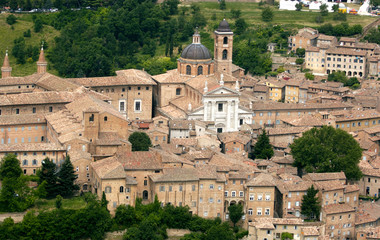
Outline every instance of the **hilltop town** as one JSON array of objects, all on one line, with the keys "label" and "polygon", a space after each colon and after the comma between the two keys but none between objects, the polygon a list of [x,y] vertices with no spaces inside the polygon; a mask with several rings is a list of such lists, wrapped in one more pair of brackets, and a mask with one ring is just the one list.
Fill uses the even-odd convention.
[{"label": "hilltop town", "polygon": [[[18,157],[24,175],[35,175],[47,157],[59,166],[64,162],[66,155],[70,156],[81,193],[91,192],[101,198],[104,193],[108,202],[107,208],[113,214],[120,205],[135,206],[139,198],[145,205],[154,202],[156,197],[163,206],[169,204],[175,207],[188,206],[191,213],[207,219],[219,218],[223,221],[230,221],[229,206],[243,205],[243,215],[238,224],[249,231],[245,239],[280,239],[284,232],[290,233],[293,239],[380,239],[380,206],[377,202],[364,199],[378,199],[380,192],[380,81],[380,45],[363,43],[354,38],[326,36],[311,28],[302,28],[288,40],[289,50],[295,52],[300,48],[306,49],[303,67],[309,69],[314,79],[309,80],[291,58],[282,58],[281,66],[288,70],[273,76],[253,76],[245,73],[244,69],[232,63],[234,40],[234,33],[225,19],[214,31],[214,55],[203,44],[197,28],[194,32],[192,43],[184,48],[175,69],[153,76],[142,70],[130,69],[116,71],[116,76],[73,78],[63,78],[49,73],[43,47],[41,48],[35,74],[13,78],[7,52],[4,58],[0,83],[0,158],[12,153]],[[330,126],[347,132],[356,140],[362,151],[359,167],[363,175],[359,180],[348,179],[344,172],[304,173],[302,177],[298,176],[290,146],[308,130]],[[306,221],[301,209],[303,197],[312,186],[319,191],[317,196],[321,206],[320,216],[314,216],[316,221]],[[251,157],[257,142],[265,131],[273,150],[273,156],[265,159]],[[147,151],[134,151],[129,138],[135,132],[142,132],[149,136],[151,145]],[[341,73],[348,78],[355,77],[359,86],[355,88],[338,81],[328,81],[328,74]]]}]

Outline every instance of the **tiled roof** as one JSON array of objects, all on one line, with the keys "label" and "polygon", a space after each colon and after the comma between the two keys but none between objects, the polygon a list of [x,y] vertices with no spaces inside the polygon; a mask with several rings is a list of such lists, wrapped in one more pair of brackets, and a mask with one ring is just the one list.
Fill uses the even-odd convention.
[{"label": "tiled roof", "polygon": [[281,118],[281,122],[282,121],[290,125],[298,127],[305,126],[310,126],[314,127],[317,126],[321,126],[325,125],[325,121],[324,123],[320,118],[310,115],[305,115],[300,118]]},{"label": "tiled roof", "polygon": [[18,144],[0,144],[0,152],[23,152],[42,151],[47,151],[45,152],[54,151],[66,151],[64,150],[66,149],[59,145],[52,143],[22,143]]},{"label": "tiled roof", "polygon": [[295,181],[293,182],[285,182],[285,188],[290,192],[307,191],[307,190],[312,184],[311,182],[307,181]]},{"label": "tiled roof", "polygon": [[186,119],[187,115],[184,111],[172,105],[169,105],[158,109],[159,112],[165,116],[170,119]]},{"label": "tiled roof", "polygon": [[135,85],[156,85],[151,76],[147,73],[143,71],[134,69],[130,69],[126,70],[122,70],[116,71],[117,76],[106,77],[86,78],[77,78],[67,79],[70,81],[83,86],[89,87],[112,86]]},{"label": "tiled roof", "polygon": [[151,178],[153,182],[179,182],[198,181],[199,179],[198,174],[198,170],[194,168],[175,168],[173,169],[165,169],[163,170],[163,174],[157,175],[151,175],[150,178]]},{"label": "tiled roof", "polygon": [[316,182],[314,183],[319,190],[324,191],[331,191],[335,190],[344,189],[345,187],[343,183],[341,181],[337,180],[332,180],[334,181],[324,181]]},{"label": "tiled roof", "polygon": [[345,189],[344,192],[346,193],[359,191],[359,186],[355,184],[356,185],[345,185]]},{"label": "tiled roof", "polygon": [[240,132],[226,132],[224,133],[220,133],[218,134],[218,138],[221,142],[225,143],[232,142],[239,142],[243,144],[247,144],[250,140],[251,142],[251,137],[249,136],[244,135],[239,133]]},{"label": "tiled roof", "polygon": [[246,186],[263,187],[275,187],[275,185],[274,181],[273,176],[272,176],[268,174],[261,173],[261,174],[247,182]]},{"label": "tiled roof", "polygon": [[0,106],[5,106],[24,105],[47,104],[55,104],[60,103],[64,104],[73,101],[76,97],[74,93],[70,92],[56,92],[50,91],[52,92],[39,92],[25,93],[5,95],[0,95]]},{"label": "tiled roof", "polygon": [[268,136],[278,135],[282,135],[297,134],[302,133],[312,128],[310,127],[283,127],[281,128],[270,128],[266,131],[268,131]]},{"label": "tiled roof", "polygon": [[309,226],[311,227],[303,227],[302,226],[301,231],[303,235],[304,236],[319,236],[320,234],[317,227],[313,226]]},{"label": "tiled roof", "polygon": [[133,170],[158,170],[163,168],[161,160],[160,155],[154,152],[148,151],[143,151],[139,152],[135,151],[137,152],[125,152],[117,154],[114,158],[116,158],[123,166],[126,171]]},{"label": "tiled roof", "polygon": [[126,178],[126,176],[125,172],[121,163],[117,161],[114,157],[110,157],[105,159],[96,161],[91,163],[93,170],[101,179],[115,179]]},{"label": "tiled roof", "polygon": [[354,208],[349,205],[345,203],[341,204],[337,203],[339,204],[330,204],[326,205],[323,207],[323,211],[327,214],[332,214],[348,212],[354,212],[355,210]]},{"label": "tiled roof", "polygon": [[313,182],[314,181],[320,181],[337,180],[341,180],[346,179],[344,172],[333,172],[329,173],[309,173],[307,174]]},{"label": "tiled roof", "polygon": [[374,109],[370,109],[366,110],[355,110],[343,111],[331,112],[332,115],[336,117],[336,121],[339,122],[356,120],[367,119],[376,118],[380,118],[380,113]]},{"label": "tiled roof", "polygon": [[23,114],[19,115],[1,115],[0,118],[0,125],[2,126],[11,125],[15,125],[34,124],[46,124],[46,120],[44,115],[42,114]]},{"label": "tiled roof", "polygon": [[322,111],[326,109],[336,109],[353,108],[350,105],[342,103],[319,103],[301,104],[287,103],[283,103],[271,101],[263,101],[259,102],[255,102],[253,105],[253,109],[251,110],[258,111],[280,110],[288,110],[286,109],[293,110],[317,110]]},{"label": "tiled roof", "polygon": [[330,48],[326,50],[326,54],[332,54],[347,55],[358,56],[362,56],[362,57],[366,56],[367,52],[366,51],[356,50],[350,48],[344,47],[339,47],[337,48]]}]

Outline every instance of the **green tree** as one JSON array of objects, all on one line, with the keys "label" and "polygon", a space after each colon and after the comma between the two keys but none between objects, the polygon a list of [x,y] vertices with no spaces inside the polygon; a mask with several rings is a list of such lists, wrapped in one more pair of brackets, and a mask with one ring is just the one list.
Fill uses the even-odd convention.
[{"label": "green tree", "polygon": [[338,12],[340,13],[335,13],[333,17],[333,20],[342,21],[347,21],[347,14],[345,13]]},{"label": "green tree", "polygon": [[344,85],[345,86],[347,86],[351,88],[352,89],[358,89],[360,87],[360,83],[358,79],[356,77],[352,77],[351,79],[350,77]]},{"label": "green tree", "polygon": [[106,198],[106,195],[104,191],[103,190],[101,201],[100,203],[102,207],[107,209],[108,201]]},{"label": "green tree", "polygon": [[231,11],[231,17],[235,19],[239,19],[241,15],[241,10],[237,9],[238,10],[234,9],[231,9],[230,13]]},{"label": "green tree", "polygon": [[254,150],[252,154],[252,159],[270,159],[274,154],[273,148],[271,144],[270,143],[269,138],[265,129],[264,129],[261,135],[259,136],[257,141],[254,147]]},{"label": "green tree", "polygon": [[289,240],[293,239],[293,235],[291,233],[287,232],[282,232],[281,235],[281,240]]},{"label": "green tree", "polygon": [[332,7],[333,12],[337,13],[339,10],[339,4],[334,4]]},{"label": "green tree", "polygon": [[75,173],[74,168],[70,160],[69,154],[68,156],[67,154],[65,160],[63,163],[57,175],[57,183],[58,181],[60,195],[63,197],[69,197],[73,196],[75,192],[79,190],[79,187],[75,182],[78,176]]},{"label": "green tree", "polygon": [[301,11],[303,6],[301,2],[300,2],[295,5],[296,9],[296,11]]},{"label": "green tree", "polygon": [[14,16],[16,15],[10,14],[6,19],[7,24],[12,25],[16,23],[17,22],[17,18]]},{"label": "green tree", "polygon": [[231,205],[228,207],[229,215],[230,219],[234,226],[235,228],[236,224],[237,223],[238,223],[244,214],[243,209],[243,205],[241,204],[233,204],[235,205]]},{"label": "green tree", "polygon": [[371,5],[374,5],[372,6],[376,7],[380,5],[380,0],[372,0],[370,1]]},{"label": "green tree", "polygon": [[151,141],[149,137],[146,133],[142,132],[134,132],[129,136],[128,140],[132,145],[132,151],[148,151],[152,144],[151,145]]},{"label": "green tree", "polygon": [[296,55],[301,58],[304,58],[305,56],[305,49],[303,48],[297,48],[296,51]]},{"label": "green tree", "polygon": [[324,21],[324,19],[322,15],[320,14],[315,17],[315,22],[320,24],[321,23],[325,22]]},{"label": "green tree", "polygon": [[296,60],[296,64],[301,65],[304,63],[304,59],[302,58],[297,58]]},{"label": "green tree", "polygon": [[319,191],[318,189],[314,189],[314,188],[313,184],[309,189],[308,187],[307,193],[302,197],[301,208],[301,214],[305,216],[306,218],[310,220],[314,219],[318,219],[320,213],[321,207],[317,194]]},{"label": "green tree", "polygon": [[311,73],[305,73],[305,78],[309,80],[314,80],[314,75]]},{"label": "green tree", "polygon": [[226,4],[225,0],[220,0],[219,6],[220,10],[225,10],[226,8]]},{"label": "green tree", "polygon": [[333,72],[329,74],[327,80],[330,81],[336,82],[340,82],[344,84],[346,84],[348,80],[348,79],[345,73],[341,71],[335,71],[337,72]]},{"label": "green tree", "polygon": [[56,198],[55,205],[57,209],[61,209],[62,205],[62,201],[63,199],[61,195],[57,195]]},{"label": "green tree", "polygon": [[39,33],[37,32],[41,32],[43,28],[43,23],[41,19],[41,18],[38,17],[34,22],[34,32]]},{"label": "green tree", "polygon": [[49,158],[45,158],[42,162],[42,166],[40,170],[37,173],[38,178],[39,176],[38,183],[40,187],[44,182],[45,186],[46,196],[48,198],[53,198],[59,194],[59,191],[57,183],[56,168],[56,164],[52,162]]},{"label": "green tree", "polygon": [[31,190],[27,184],[27,177],[22,174],[22,172],[19,161],[14,154],[7,154],[2,160],[0,166],[0,179],[2,182],[2,187],[0,191],[0,211],[13,212],[25,211],[26,209],[34,204],[34,197]]},{"label": "green tree", "polygon": [[271,22],[273,20],[274,14],[273,10],[269,7],[265,7],[262,12],[261,17],[262,17],[262,21],[267,22]]},{"label": "green tree", "polygon": [[21,37],[14,40],[14,45],[12,49],[12,54],[16,59],[18,64],[24,64],[26,61],[26,48],[25,39],[22,37]]},{"label": "green tree", "polygon": [[115,222],[120,225],[123,226],[129,227],[135,225],[133,224],[137,224],[137,217],[136,213],[135,208],[129,205],[128,206],[124,205],[121,205],[117,207],[115,214]]},{"label": "green tree", "polygon": [[239,35],[244,33],[246,30],[248,25],[244,19],[242,18],[238,18],[235,23],[235,33]]},{"label": "green tree", "polygon": [[299,176],[302,176],[302,170],[309,172],[316,172],[320,173],[327,172],[337,172],[344,171],[348,180],[358,180],[361,178],[362,174],[358,166],[362,154],[362,150],[359,144],[350,134],[343,130],[334,128],[330,126],[324,126],[321,128],[313,128],[310,130],[303,133],[303,136],[295,140],[293,144],[290,145],[292,155],[294,159],[293,165],[297,168]]},{"label": "green tree", "polygon": [[233,232],[230,228],[227,223],[225,223],[221,224],[212,226],[206,233],[204,239],[211,240],[222,240],[220,239],[227,240],[235,240],[235,238]]},{"label": "green tree", "polygon": [[322,4],[320,7],[320,14],[323,16],[327,16],[328,14],[328,8],[327,4]]}]

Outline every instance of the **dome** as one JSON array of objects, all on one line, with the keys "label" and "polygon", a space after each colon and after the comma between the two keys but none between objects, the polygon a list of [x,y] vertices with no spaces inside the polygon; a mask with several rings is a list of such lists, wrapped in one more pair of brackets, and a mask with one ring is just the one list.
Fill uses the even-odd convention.
[{"label": "dome", "polygon": [[217,30],[215,31],[222,32],[232,32],[232,31],[229,26],[228,22],[224,19],[222,20],[224,21],[221,21]]},{"label": "dome", "polygon": [[197,43],[193,43],[189,45],[182,51],[181,56],[181,58],[199,60],[206,59],[210,59],[211,57],[211,55],[209,51],[204,45]]}]

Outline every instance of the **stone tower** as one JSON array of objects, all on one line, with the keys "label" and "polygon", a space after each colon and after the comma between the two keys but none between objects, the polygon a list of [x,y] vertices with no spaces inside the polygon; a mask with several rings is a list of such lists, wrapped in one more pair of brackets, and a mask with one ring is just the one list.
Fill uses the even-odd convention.
[{"label": "stone tower", "polygon": [[218,29],[213,33],[215,33],[214,52],[214,59],[216,67],[216,71],[219,73],[225,73],[229,75],[232,75],[232,63],[233,41],[233,33],[229,26],[228,22],[224,19],[224,20],[220,22]]},{"label": "stone tower", "polygon": [[4,78],[11,77],[11,73],[12,69],[10,66],[9,60],[8,57],[8,51],[7,49],[3,64],[2,68],[1,66],[2,78]]},{"label": "stone tower", "polygon": [[37,73],[46,73],[47,69],[47,63],[45,59],[43,47],[42,46],[40,53],[39,58],[37,62]]}]

